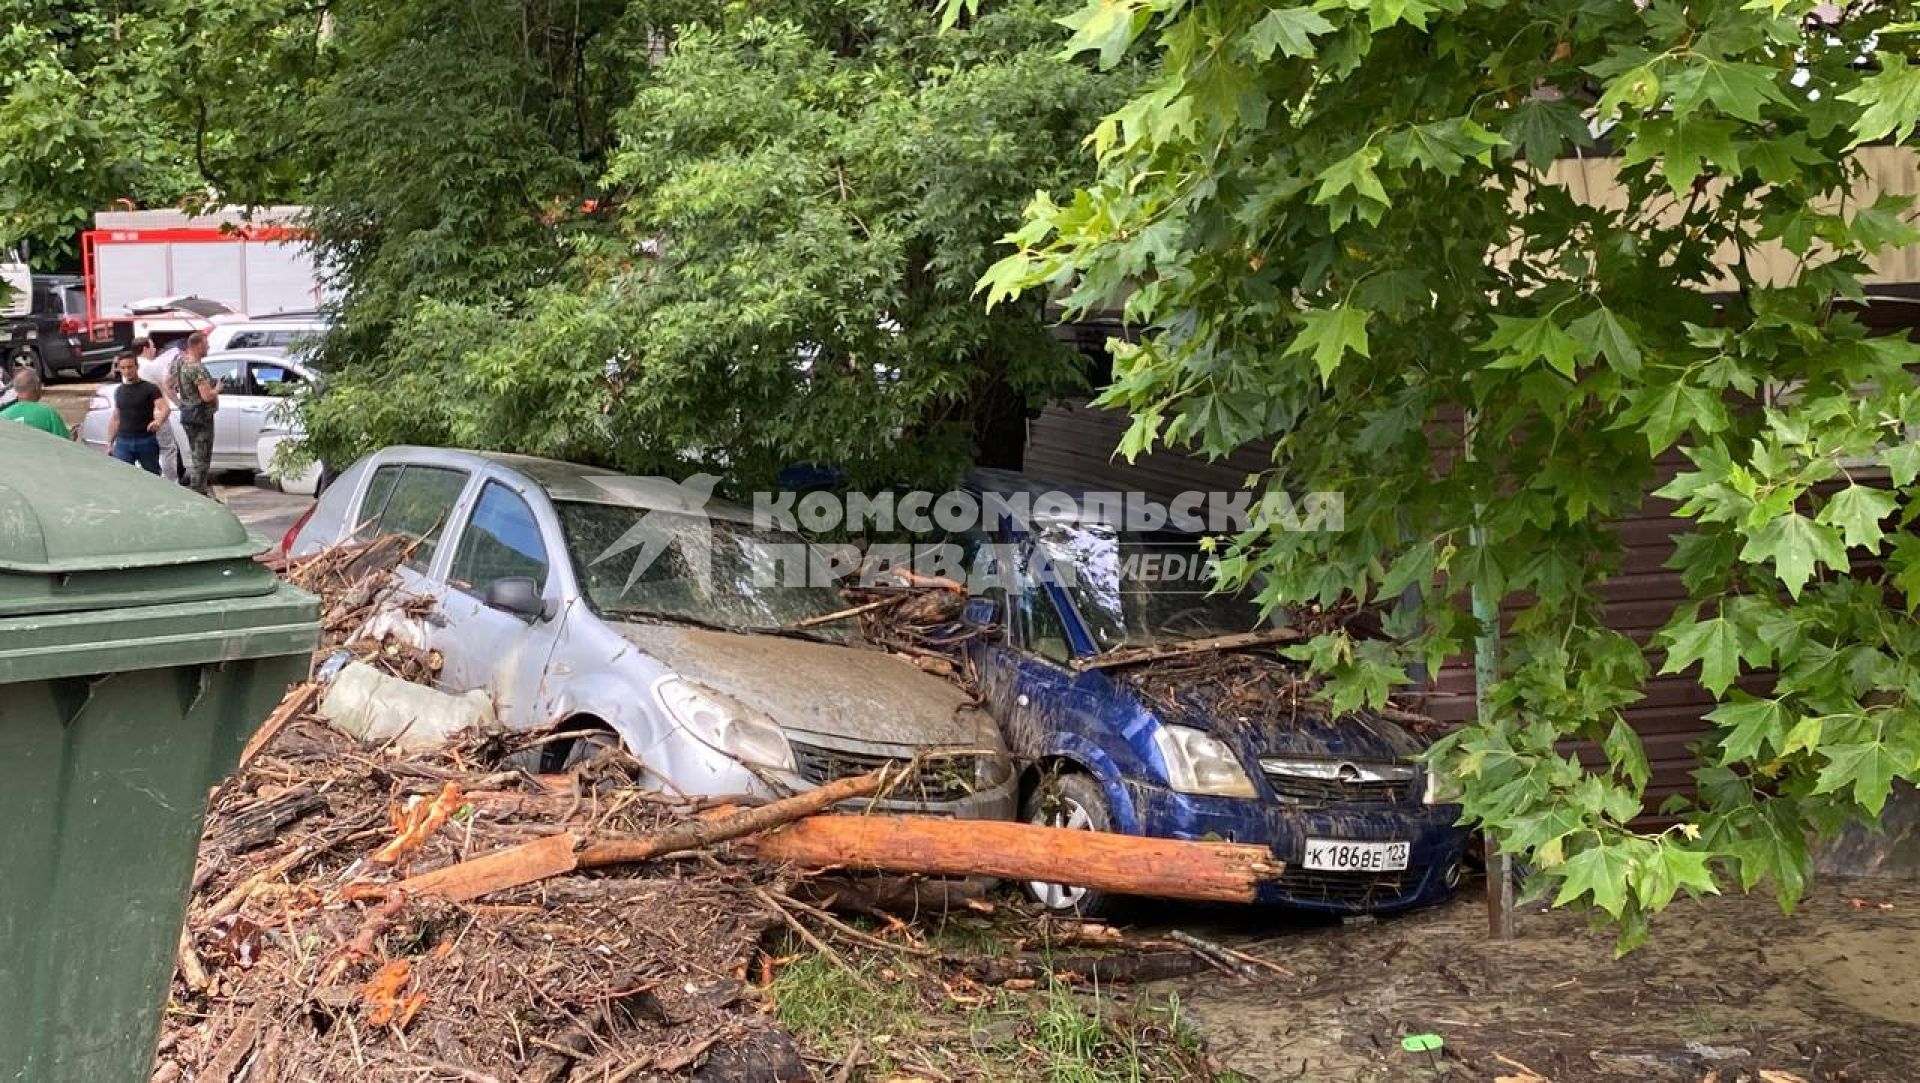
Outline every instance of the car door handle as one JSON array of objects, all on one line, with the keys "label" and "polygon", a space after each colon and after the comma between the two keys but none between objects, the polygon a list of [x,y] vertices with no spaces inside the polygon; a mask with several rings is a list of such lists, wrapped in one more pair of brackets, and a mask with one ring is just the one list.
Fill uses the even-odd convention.
[{"label": "car door handle", "polygon": [[1030,697],[1025,694],[1018,694],[1015,701],[1017,706],[1025,707],[1030,705]]},{"label": "car door handle", "polygon": [[447,628],[450,623],[449,618],[444,613],[437,609],[429,609],[422,615],[425,622],[435,628]]}]

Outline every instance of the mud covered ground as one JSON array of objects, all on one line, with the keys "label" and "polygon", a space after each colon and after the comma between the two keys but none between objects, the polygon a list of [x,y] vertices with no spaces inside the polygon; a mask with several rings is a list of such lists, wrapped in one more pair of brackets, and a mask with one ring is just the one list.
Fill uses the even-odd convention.
[{"label": "mud covered ground", "polygon": [[[1590,932],[1578,916],[1529,910],[1520,916],[1520,940],[1491,943],[1477,882],[1446,906],[1366,925],[1307,925],[1254,914],[1215,914],[1208,933],[1285,966],[1293,976],[1244,985],[1207,977],[1172,983],[1186,1017],[1224,1068],[1252,1080],[1359,1080],[1652,1081],[1897,1083],[1920,1079],[1920,882],[1822,879],[1794,917],[1783,916],[1769,896],[1680,901],[1655,925],[1652,944],[1616,961],[1611,936]],[[1419,1032],[1438,1034],[1446,1044],[1438,1055],[1407,1053],[1400,1041]],[[1157,912],[1143,922],[1174,919]]]}]

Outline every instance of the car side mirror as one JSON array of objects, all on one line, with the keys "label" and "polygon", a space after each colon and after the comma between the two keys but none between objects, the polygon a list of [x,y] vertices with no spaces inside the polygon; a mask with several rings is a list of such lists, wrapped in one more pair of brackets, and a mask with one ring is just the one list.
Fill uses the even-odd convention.
[{"label": "car side mirror", "polygon": [[961,615],[962,623],[975,629],[986,629],[998,627],[1004,622],[1004,605],[997,599],[986,597],[972,597],[967,600]]},{"label": "car side mirror", "polygon": [[485,604],[489,607],[513,615],[529,623],[535,623],[546,615],[547,605],[538,582],[533,578],[525,576],[511,576],[493,580],[486,593]]}]

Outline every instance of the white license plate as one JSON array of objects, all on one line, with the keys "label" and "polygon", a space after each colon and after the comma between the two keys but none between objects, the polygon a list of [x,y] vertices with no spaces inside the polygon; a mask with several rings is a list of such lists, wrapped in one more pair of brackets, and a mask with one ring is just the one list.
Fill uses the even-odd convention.
[{"label": "white license plate", "polygon": [[1380,872],[1403,871],[1408,867],[1410,844],[1406,842],[1372,842],[1308,839],[1304,851],[1303,867],[1308,870],[1346,872]]}]

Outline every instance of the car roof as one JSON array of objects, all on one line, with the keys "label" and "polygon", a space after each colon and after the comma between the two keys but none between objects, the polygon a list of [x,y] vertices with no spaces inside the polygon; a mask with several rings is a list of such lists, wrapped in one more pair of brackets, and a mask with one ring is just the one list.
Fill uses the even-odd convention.
[{"label": "car roof", "polygon": [[330,322],[316,316],[300,315],[298,316],[249,316],[240,321],[221,324],[219,329],[227,331],[237,331],[253,328],[290,329],[296,330],[308,327],[327,329],[331,327]]},{"label": "car roof", "polygon": [[[556,502],[588,503],[668,511],[684,511],[682,489],[672,479],[625,474],[620,471],[534,456],[490,451],[403,445],[380,451],[384,464],[397,461],[483,471],[491,467],[517,473]],[[708,517],[746,524],[753,522],[749,508],[714,497],[703,505]]]}]

